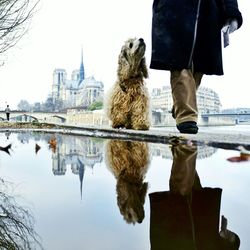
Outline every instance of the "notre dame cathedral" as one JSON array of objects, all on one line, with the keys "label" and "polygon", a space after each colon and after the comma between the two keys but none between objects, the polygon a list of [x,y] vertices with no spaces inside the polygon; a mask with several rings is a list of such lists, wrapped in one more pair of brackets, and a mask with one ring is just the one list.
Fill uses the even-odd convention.
[{"label": "notre dame cathedral", "polygon": [[53,103],[56,104],[60,103],[60,108],[88,108],[92,103],[100,101],[103,102],[104,90],[104,84],[100,81],[96,81],[93,76],[85,78],[85,74],[83,60],[83,54],[81,51],[81,59],[80,68],[73,71],[71,75],[71,79],[67,79],[67,73],[65,69],[55,69],[53,73],[52,95]]}]

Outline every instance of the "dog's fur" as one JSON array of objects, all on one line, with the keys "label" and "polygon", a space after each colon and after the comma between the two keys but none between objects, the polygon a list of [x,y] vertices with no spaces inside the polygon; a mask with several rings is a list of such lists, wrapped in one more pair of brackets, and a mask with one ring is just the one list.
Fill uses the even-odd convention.
[{"label": "dog's fur", "polygon": [[118,79],[112,88],[106,100],[106,111],[108,116],[112,123],[112,128],[123,128],[141,130],[148,130],[150,126],[149,96],[147,88],[146,89],[144,78],[148,78],[148,72],[145,57],[145,52],[146,46],[142,38],[138,39],[134,38],[132,39],[128,39],[122,47],[119,57],[117,75]]},{"label": "dog's fur", "polygon": [[120,212],[123,216],[127,223],[131,223],[135,224],[136,222],[141,223],[144,218],[144,205],[146,193],[147,193],[148,183],[144,182],[143,181],[147,172],[149,163],[150,162],[148,144],[144,142],[136,142],[116,140],[108,140],[106,147],[106,165],[111,171],[115,177],[117,181],[116,187],[117,195],[117,202]]}]

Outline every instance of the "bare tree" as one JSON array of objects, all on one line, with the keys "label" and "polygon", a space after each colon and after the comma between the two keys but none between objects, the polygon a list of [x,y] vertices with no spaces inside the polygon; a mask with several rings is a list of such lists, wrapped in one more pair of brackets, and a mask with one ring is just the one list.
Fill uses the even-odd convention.
[{"label": "bare tree", "polygon": [[0,178],[0,249],[17,250],[26,250],[43,249],[43,248],[40,242],[40,238],[34,229],[34,218],[29,209],[24,207],[20,205],[16,202],[15,196],[10,193],[10,187],[11,183],[6,182]]},{"label": "bare tree", "polygon": [[0,0],[0,54],[2,54],[12,47],[16,45],[16,44],[23,36],[28,30],[29,22],[32,18],[38,4],[39,0]]},{"label": "bare tree", "polygon": [[31,106],[27,100],[21,100],[18,104],[17,106],[19,110],[26,111],[30,111]]}]

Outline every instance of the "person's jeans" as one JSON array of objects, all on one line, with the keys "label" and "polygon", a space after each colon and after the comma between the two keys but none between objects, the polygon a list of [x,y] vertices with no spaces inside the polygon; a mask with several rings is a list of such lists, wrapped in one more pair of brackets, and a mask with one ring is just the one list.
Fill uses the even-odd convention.
[{"label": "person's jeans", "polygon": [[189,69],[184,69],[180,71],[171,71],[170,78],[171,87],[172,91],[173,103],[173,110],[177,125],[183,122],[192,121],[197,122],[198,116],[198,111],[196,97],[196,92],[200,84],[203,74],[199,72],[193,72]]}]

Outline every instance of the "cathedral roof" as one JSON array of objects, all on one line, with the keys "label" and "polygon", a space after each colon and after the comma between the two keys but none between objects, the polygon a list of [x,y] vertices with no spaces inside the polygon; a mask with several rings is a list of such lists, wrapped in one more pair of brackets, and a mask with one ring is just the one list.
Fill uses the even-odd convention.
[{"label": "cathedral roof", "polygon": [[67,80],[66,83],[66,88],[69,89],[79,89],[78,82],[77,80]]},{"label": "cathedral roof", "polygon": [[94,77],[92,75],[91,77],[85,78],[81,83],[81,85],[85,88],[103,88],[104,86],[102,82],[100,81],[96,81]]},{"label": "cathedral roof", "polygon": [[66,89],[79,90],[77,89],[88,88],[97,88],[102,89],[104,86],[102,82],[100,81],[96,81],[94,77],[92,76],[87,78],[86,78],[79,82],[79,80],[66,80],[65,85],[66,83]]}]

